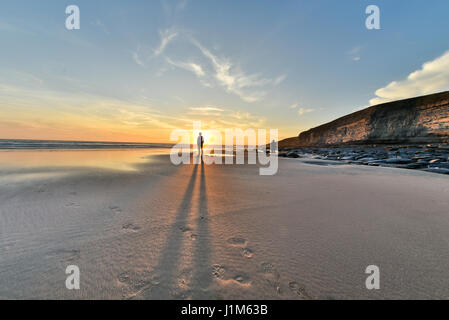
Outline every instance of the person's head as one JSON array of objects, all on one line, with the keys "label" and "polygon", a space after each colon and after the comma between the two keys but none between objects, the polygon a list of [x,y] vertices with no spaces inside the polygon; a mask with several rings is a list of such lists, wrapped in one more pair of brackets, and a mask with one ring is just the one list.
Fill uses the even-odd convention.
[{"label": "person's head", "polygon": [[202,133],[200,131],[199,136],[202,136]]}]

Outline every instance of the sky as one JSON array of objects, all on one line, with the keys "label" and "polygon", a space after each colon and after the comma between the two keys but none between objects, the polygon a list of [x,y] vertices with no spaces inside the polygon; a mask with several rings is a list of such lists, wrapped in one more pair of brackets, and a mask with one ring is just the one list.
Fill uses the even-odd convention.
[{"label": "sky", "polygon": [[[449,4],[448,0],[420,1],[349,0],[345,1],[321,0],[247,0],[165,0],[141,1],[135,0],[55,1],[1,0],[0,8],[0,139],[34,139],[155,142],[169,142],[170,133],[176,129],[190,129],[193,121],[201,121],[204,129],[247,128],[278,128],[280,138],[295,136],[300,132],[371,105],[394,100],[449,90]],[[367,5],[377,5],[380,10],[380,30],[368,30],[365,25]],[[66,30],[66,8],[76,4],[80,10],[80,30]]]}]

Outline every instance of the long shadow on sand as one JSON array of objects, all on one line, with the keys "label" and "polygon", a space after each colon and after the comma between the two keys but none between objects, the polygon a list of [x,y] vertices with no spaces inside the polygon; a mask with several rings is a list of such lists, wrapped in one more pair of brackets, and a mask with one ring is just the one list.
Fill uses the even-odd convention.
[{"label": "long shadow on sand", "polygon": [[211,269],[210,237],[208,223],[208,204],[206,186],[204,163],[202,161],[201,166],[201,171],[199,195],[199,200],[198,213],[196,218],[197,222],[197,229],[198,237],[193,257],[194,258],[193,275],[191,286],[192,290],[192,298],[197,299],[203,299],[212,298],[207,290],[211,282],[212,278],[210,267]]},{"label": "long shadow on sand", "polygon": [[159,284],[146,293],[143,298],[162,299],[172,298],[177,299],[183,299],[191,297],[196,299],[208,297],[204,290],[209,286],[211,280],[210,269],[210,259],[209,232],[207,218],[208,211],[205,179],[204,164],[201,162],[201,173],[199,195],[198,211],[193,218],[197,225],[196,233],[191,241],[194,241],[193,245],[192,260],[192,274],[190,280],[182,278],[179,269],[182,255],[189,255],[184,249],[183,243],[187,240],[185,231],[188,230],[189,218],[191,211],[193,202],[193,198],[199,165],[195,164],[191,177],[181,203],[179,207],[173,224],[167,236],[167,243],[163,250],[158,264],[155,268],[155,272],[159,279]]}]

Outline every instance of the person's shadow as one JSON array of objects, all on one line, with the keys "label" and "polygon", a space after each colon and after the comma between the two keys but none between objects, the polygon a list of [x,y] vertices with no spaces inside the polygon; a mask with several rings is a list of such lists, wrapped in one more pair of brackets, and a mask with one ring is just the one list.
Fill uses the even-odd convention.
[{"label": "person's shadow", "polygon": [[204,163],[204,153],[202,149],[198,154],[197,157],[196,161],[193,163],[198,164],[201,162],[201,164]]},{"label": "person's shadow", "polygon": [[209,231],[208,220],[208,204],[206,184],[205,173],[205,166],[203,161],[201,167],[200,186],[199,190],[198,209],[196,216],[197,232],[198,236],[193,257],[194,259],[192,285],[191,284],[193,299],[202,299],[211,298],[210,294],[206,290],[210,285],[212,279],[211,270],[211,260],[210,243],[211,239]]},{"label": "person's shadow", "polygon": [[[195,231],[196,236],[195,240],[188,239],[184,231],[187,230],[192,207],[194,193],[198,170],[198,164],[194,165],[191,177],[178,210],[174,221],[167,235],[167,242],[161,254],[158,264],[155,268],[155,272],[159,279],[159,284],[151,289],[149,293],[152,298],[164,299],[167,298],[184,298],[182,294],[190,295],[194,299],[211,297],[203,290],[208,288],[211,282],[210,245],[210,238],[208,224],[208,208],[206,186],[204,163],[202,161],[198,201],[198,209],[196,213],[191,216],[197,227]],[[184,293],[178,291],[175,287],[178,281],[180,261],[181,256],[188,253],[183,251],[183,241],[195,241],[192,247],[192,255],[193,259],[192,266],[192,277],[187,289]]]}]

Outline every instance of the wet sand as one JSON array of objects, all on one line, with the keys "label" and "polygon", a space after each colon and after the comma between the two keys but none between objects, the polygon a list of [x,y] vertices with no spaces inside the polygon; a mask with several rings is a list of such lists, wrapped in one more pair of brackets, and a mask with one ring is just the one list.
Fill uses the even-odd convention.
[{"label": "wet sand", "polygon": [[[5,166],[5,154],[0,155],[0,298],[68,299],[366,299],[449,298],[449,177],[431,173],[389,168],[369,167],[335,164],[318,160],[311,162],[294,159],[279,159],[279,173],[275,176],[260,176],[257,165],[171,165],[168,155],[146,154],[143,149],[129,159],[122,152],[108,155],[113,165],[102,166],[105,155],[93,154],[98,159],[85,166],[81,155],[75,163],[60,162],[51,166],[51,155],[42,153],[31,158],[45,157],[46,161]],[[365,267],[373,264],[379,266],[381,275],[381,290],[366,290],[365,285]],[[81,270],[81,290],[66,290],[65,267],[76,264]]]}]

